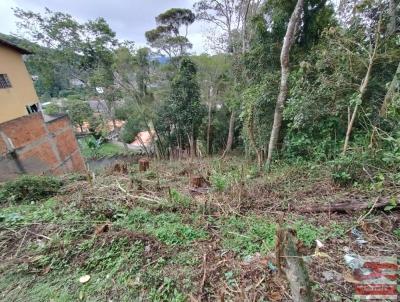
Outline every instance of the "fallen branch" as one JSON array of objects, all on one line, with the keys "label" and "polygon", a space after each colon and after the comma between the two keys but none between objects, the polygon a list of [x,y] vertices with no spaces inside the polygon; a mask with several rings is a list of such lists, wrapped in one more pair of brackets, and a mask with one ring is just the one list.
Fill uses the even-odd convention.
[{"label": "fallen branch", "polygon": [[15,258],[17,257],[21,247],[23,244],[25,240],[26,234],[27,236],[27,231],[26,231],[22,239],[20,244],[19,245],[17,250],[14,256]]},{"label": "fallen branch", "polygon": [[203,262],[202,266],[203,270],[203,274],[202,279],[200,285],[200,295],[199,299],[201,302],[201,300],[203,293],[205,283],[206,279],[207,269],[206,263],[207,265],[207,253],[204,253],[203,258]]},{"label": "fallen branch", "polygon": [[118,181],[117,179],[116,181],[117,187],[124,193],[129,197],[135,199],[142,199],[147,201],[154,202],[158,204],[161,204],[163,200],[155,196],[153,196],[146,194],[138,196],[133,195],[128,192],[128,191],[124,189]]},{"label": "fallen branch", "polygon": [[300,208],[298,207],[293,210],[303,213],[311,213],[332,212],[336,212],[343,213],[351,211],[359,211],[372,208],[379,209],[384,207],[390,204],[390,198],[378,198],[374,204],[369,201],[363,202],[340,202],[335,204],[331,204],[322,206],[316,206],[312,208]]}]

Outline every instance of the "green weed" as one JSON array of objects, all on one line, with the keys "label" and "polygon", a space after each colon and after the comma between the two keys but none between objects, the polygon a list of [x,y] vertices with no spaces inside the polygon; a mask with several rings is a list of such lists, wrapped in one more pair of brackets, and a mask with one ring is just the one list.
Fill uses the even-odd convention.
[{"label": "green weed", "polygon": [[222,223],[220,227],[223,237],[223,248],[232,250],[243,256],[251,255],[257,252],[265,254],[271,249],[272,249],[275,243],[276,224],[259,217],[230,217],[220,223]]},{"label": "green weed", "polygon": [[218,173],[213,173],[210,178],[212,186],[216,189],[214,190],[221,192],[225,190],[228,186],[229,182],[228,183],[228,179],[225,175]]},{"label": "green weed", "polygon": [[297,235],[298,238],[308,247],[312,247],[317,239],[321,240],[322,234],[324,233],[324,229],[320,227],[317,227],[311,224],[306,223],[301,220],[299,220],[295,222],[293,226],[296,231]]},{"label": "green weed", "polygon": [[170,199],[172,202],[174,204],[185,207],[189,207],[191,203],[191,198],[185,195],[174,189],[171,189],[170,192]]},{"label": "green weed", "polygon": [[0,202],[10,202],[14,201],[18,202],[29,201],[37,201],[55,195],[61,187],[62,183],[59,179],[54,177],[48,176],[40,176],[24,175],[14,180],[7,182],[0,187]]},{"label": "green weed", "polygon": [[156,288],[152,288],[150,289],[148,299],[149,297],[150,301],[157,302],[161,301],[182,302],[187,301],[186,296],[178,290],[177,289],[175,283],[172,279],[166,277],[163,283],[160,287]]},{"label": "green weed", "polygon": [[179,244],[180,245],[184,245],[198,239],[203,239],[207,237],[206,232],[200,228],[196,228],[188,224],[183,223],[181,215],[174,213],[168,213],[154,214],[147,210],[142,208],[136,208],[129,212],[126,218],[118,222],[119,225],[133,229],[143,231],[156,237],[161,241],[169,245]]}]

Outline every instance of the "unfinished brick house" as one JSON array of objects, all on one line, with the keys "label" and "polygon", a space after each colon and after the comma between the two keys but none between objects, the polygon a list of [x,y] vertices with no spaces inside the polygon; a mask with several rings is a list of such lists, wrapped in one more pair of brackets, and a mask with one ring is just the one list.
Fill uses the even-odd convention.
[{"label": "unfinished brick house", "polygon": [[69,172],[85,170],[85,164],[83,159],[68,116],[64,115],[44,118],[40,110],[39,102],[33,84],[32,79],[27,70],[23,60],[23,55],[28,55],[30,52],[4,40],[0,39],[0,103],[2,107],[0,111],[0,181],[8,180],[25,173],[32,174],[61,174]]}]

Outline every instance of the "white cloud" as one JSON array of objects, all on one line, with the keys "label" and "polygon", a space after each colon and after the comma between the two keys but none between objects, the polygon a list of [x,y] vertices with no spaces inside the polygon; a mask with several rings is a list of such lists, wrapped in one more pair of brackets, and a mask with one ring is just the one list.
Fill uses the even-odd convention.
[{"label": "white cloud", "polygon": [[11,8],[16,6],[15,0],[1,0],[0,3],[0,31],[6,34],[17,31],[16,30],[16,26],[15,24],[16,20],[13,14],[13,12]]},{"label": "white cloud", "polygon": [[[155,27],[155,17],[160,13],[172,7],[179,7],[192,8],[194,0],[97,0],[0,0],[0,30],[4,33],[16,33],[17,29],[15,24],[16,19],[13,15],[12,7],[19,7],[26,10],[41,11],[46,7],[54,11],[59,11],[68,13],[77,19],[81,22],[99,17],[104,17],[116,33],[118,38],[124,40],[133,40],[138,46],[144,46],[146,42],[144,35],[145,31],[149,30]],[[188,37],[193,45],[193,51],[197,53],[201,53],[206,50],[202,36],[202,24],[197,22],[189,28],[189,33]]]}]

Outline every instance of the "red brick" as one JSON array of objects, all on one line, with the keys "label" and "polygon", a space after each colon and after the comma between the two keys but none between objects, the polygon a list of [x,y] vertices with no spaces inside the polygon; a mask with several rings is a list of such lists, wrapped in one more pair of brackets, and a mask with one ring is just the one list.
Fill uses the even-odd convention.
[{"label": "red brick", "polygon": [[60,166],[60,167],[53,169],[52,172],[53,175],[61,175],[66,173],[64,169],[64,166]]},{"label": "red brick", "polygon": [[85,163],[80,153],[81,152],[77,152],[71,157],[73,166],[73,171],[85,171],[86,169]]},{"label": "red brick", "polygon": [[65,160],[71,154],[76,150],[78,149],[78,145],[74,134],[72,130],[70,129],[60,134],[55,137],[56,144],[61,158],[61,160]]},{"label": "red brick", "polygon": [[59,163],[50,143],[49,142],[45,142],[41,144],[37,146],[36,146],[28,151],[23,152],[18,154],[19,158],[22,160],[33,157],[41,160],[46,162],[50,165],[53,166],[57,166]]},{"label": "red brick", "polygon": [[[48,123],[44,123],[42,115],[39,113],[23,117],[0,124],[0,129],[5,135],[11,139],[14,146],[17,150],[17,153],[22,165],[27,173],[34,174],[40,174],[44,173],[57,175],[75,171],[83,171],[86,169],[84,161],[80,154],[78,144],[68,117],[63,117]],[[7,149],[5,142],[0,138],[0,155],[4,155]],[[9,163],[4,161],[0,161],[0,171],[4,172]],[[11,179],[15,177],[12,171],[2,175],[4,179]]]},{"label": "red brick", "polygon": [[0,124],[0,130],[3,131],[6,136],[10,138],[15,148],[19,148],[30,144],[46,135],[46,131],[45,129],[42,115],[39,113],[34,114],[22,117]]},{"label": "red brick", "polygon": [[68,116],[63,116],[65,117],[62,117],[46,123],[47,128],[50,133],[54,133],[61,130],[70,128],[71,126],[70,120],[69,120]]},{"label": "red brick", "polygon": [[59,165],[59,162],[49,142],[45,142],[33,148],[28,151],[18,154],[18,156],[25,170],[30,173],[37,174],[51,170]]}]

